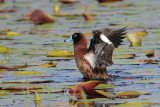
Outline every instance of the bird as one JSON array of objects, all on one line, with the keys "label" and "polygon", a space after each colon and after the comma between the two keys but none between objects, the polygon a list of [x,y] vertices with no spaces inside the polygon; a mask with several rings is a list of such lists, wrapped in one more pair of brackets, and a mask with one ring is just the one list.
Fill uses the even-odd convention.
[{"label": "bird", "polygon": [[110,78],[111,77],[110,75],[106,73],[106,66],[109,66],[113,64],[112,57],[113,52],[115,48],[119,48],[117,47],[122,43],[125,36],[124,36],[127,32],[127,27],[122,28],[117,30],[112,30],[108,28],[104,28],[92,31],[93,37],[90,42],[90,45],[88,49],[87,46],[87,40],[85,35],[84,34],[84,33],[79,32],[75,33],[68,39],[64,40],[64,42],[73,41],[75,59],[77,67],[84,77],[84,79],[97,80],[106,80]]}]

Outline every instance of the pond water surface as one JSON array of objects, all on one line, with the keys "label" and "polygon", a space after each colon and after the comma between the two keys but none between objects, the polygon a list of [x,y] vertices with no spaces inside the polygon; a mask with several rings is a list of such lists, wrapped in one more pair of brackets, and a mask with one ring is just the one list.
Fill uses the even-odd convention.
[{"label": "pond water surface", "polygon": [[[28,95],[26,90],[9,88],[7,87],[23,87],[26,89],[27,85],[27,81],[29,81],[29,86],[35,86],[43,88],[37,91],[42,98],[40,106],[69,106],[69,100],[71,96],[75,100],[76,98],[68,93],[69,89],[73,86],[84,82],[82,74],[77,69],[75,62],[74,57],[47,57],[47,53],[49,53],[56,49],[73,51],[73,47],[72,43],[64,43],[65,39],[70,37],[75,32],[91,33],[93,30],[106,27],[112,29],[119,29],[128,26],[127,32],[141,31],[146,30],[149,35],[141,37],[142,41],[142,45],[138,47],[130,47],[130,42],[125,38],[123,43],[119,48],[115,49],[113,57],[114,65],[107,67],[108,74],[114,76],[103,83],[110,87],[103,87],[102,90],[113,94],[120,92],[131,91],[142,93],[138,96],[140,97],[124,99],[117,98],[113,99],[103,98],[98,98],[88,99],[94,103],[94,106],[137,106],[160,106],[160,38],[160,9],[160,0],[126,0],[118,2],[106,3],[99,3],[95,0],[79,0],[81,3],[71,4],[63,4],[59,1],[58,3],[60,7],[60,13],[68,14],[68,16],[53,16],[53,8],[55,1],[51,0],[15,0],[15,4],[10,0],[6,0],[6,4],[0,4],[0,9],[11,8],[16,8],[16,12],[10,13],[0,13],[0,48],[6,48],[6,50],[0,52],[0,64],[7,67],[21,65],[27,62],[28,67],[18,69],[4,70],[0,70],[0,106],[5,107],[22,107],[26,106],[25,101],[29,107],[39,106],[34,104],[34,90],[30,90],[30,94]],[[47,13],[52,15],[56,20],[54,24],[50,23],[41,25],[36,25],[31,21],[16,21],[28,13],[32,9],[41,9]],[[94,16],[95,21],[85,21],[81,14],[85,12],[89,13]],[[21,35],[15,36],[3,34],[4,29],[9,29],[12,31],[17,32]],[[56,67],[51,67],[37,66],[49,62],[47,61],[52,61],[57,64]],[[19,75],[15,73],[22,72],[37,72],[32,75]],[[154,52],[154,56],[148,58],[145,54],[149,51]],[[87,35],[88,44],[93,35]],[[130,54],[134,54],[135,58],[128,58]],[[146,62],[147,60],[151,60],[150,62]],[[79,106],[75,104],[74,106]]]}]

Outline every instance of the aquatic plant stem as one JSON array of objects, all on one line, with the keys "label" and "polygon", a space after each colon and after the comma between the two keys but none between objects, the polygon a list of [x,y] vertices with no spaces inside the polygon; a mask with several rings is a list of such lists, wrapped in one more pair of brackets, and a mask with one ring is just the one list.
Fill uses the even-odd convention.
[{"label": "aquatic plant stem", "polygon": [[27,88],[28,100],[29,105],[30,105],[30,101],[29,94],[29,85],[28,76],[26,76],[26,82]]},{"label": "aquatic plant stem", "polygon": [[84,91],[82,87],[81,92],[81,94],[83,99],[82,99],[85,105],[85,107],[88,107],[88,103],[85,92]]},{"label": "aquatic plant stem", "polygon": [[46,86],[48,93],[51,104],[52,106],[52,98],[50,93],[49,88],[50,87]]},{"label": "aquatic plant stem", "polygon": [[24,99],[24,100],[26,107],[28,107],[28,105],[26,99],[25,93],[23,89]]}]

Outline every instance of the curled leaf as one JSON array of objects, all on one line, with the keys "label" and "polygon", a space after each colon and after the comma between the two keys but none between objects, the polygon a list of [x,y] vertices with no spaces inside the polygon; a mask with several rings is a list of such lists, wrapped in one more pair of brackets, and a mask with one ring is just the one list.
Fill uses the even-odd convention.
[{"label": "curled leaf", "polygon": [[54,13],[55,15],[59,14],[60,8],[57,2],[56,2],[54,6]]},{"label": "curled leaf", "polygon": [[74,56],[74,52],[70,52],[65,50],[55,49],[55,51],[54,49],[52,53],[47,53],[47,56],[50,57],[50,56],[55,57],[73,57]]},{"label": "curled leaf", "polygon": [[135,34],[133,33],[128,33],[127,35],[126,33],[126,38],[131,42],[131,46],[141,46],[142,42],[141,38]]},{"label": "curled leaf", "polygon": [[37,91],[35,91],[34,101],[41,101],[41,98]]},{"label": "curled leaf", "polygon": [[2,65],[6,65],[6,58],[4,58],[3,62],[2,60]]},{"label": "curled leaf", "polygon": [[89,14],[84,13],[82,14],[86,21],[89,21],[94,20],[93,16]]},{"label": "curled leaf", "polygon": [[149,33],[145,30],[141,31],[135,32],[133,34],[137,35],[138,36],[145,36]]},{"label": "curled leaf", "polygon": [[54,21],[55,21],[51,15],[49,15],[45,14],[45,12],[41,10],[33,10],[31,11],[26,15],[31,19],[29,20],[31,20],[36,24],[50,23],[54,23]]},{"label": "curled leaf", "polygon": [[100,84],[100,81],[87,81],[89,82],[85,82],[81,84],[75,86],[70,89],[69,92],[71,95],[77,93],[79,94],[82,88],[87,87],[85,88],[93,89],[98,85]]}]

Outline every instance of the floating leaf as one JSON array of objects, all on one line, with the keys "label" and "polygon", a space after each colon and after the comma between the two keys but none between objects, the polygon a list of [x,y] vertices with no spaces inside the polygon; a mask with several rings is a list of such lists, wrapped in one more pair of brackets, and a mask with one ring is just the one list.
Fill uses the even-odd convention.
[{"label": "floating leaf", "polygon": [[43,72],[39,72],[29,71],[20,71],[22,72],[17,72],[13,74],[13,76],[26,75],[32,75],[45,74]]},{"label": "floating leaf", "polygon": [[[85,103],[83,102],[78,101],[74,104],[81,105],[85,105]],[[87,105],[94,105],[96,103],[94,102],[87,102]]]},{"label": "floating leaf", "polygon": [[1,0],[0,3],[1,5],[5,5],[5,3],[6,5],[5,0]]},{"label": "floating leaf", "polygon": [[51,15],[49,15],[45,14],[45,12],[41,10],[35,10],[31,11],[26,15],[30,17],[30,21],[31,20],[36,24],[50,23],[53,23],[55,21]]},{"label": "floating leaf", "polygon": [[3,62],[2,60],[2,65],[6,65],[6,58],[4,58]]},{"label": "floating leaf", "polygon": [[6,69],[11,70],[22,68],[28,67],[27,63],[24,63],[24,65],[17,65],[6,67]]},{"label": "floating leaf", "polygon": [[52,53],[47,53],[47,56],[50,57],[50,56],[55,57],[73,57],[74,56],[74,52],[70,52],[66,50],[55,49],[55,51],[54,49]]},{"label": "floating leaf", "polygon": [[75,86],[70,89],[69,91],[70,95],[72,93],[80,93],[81,89],[84,87],[91,89],[93,89],[98,85],[100,84],[100,81],[87,81],[89,82],[85,82],[81,84]]},{"label": "floating leaf", "polygon": [[142,42],[141,38],[135,34],[133,33],[128,33],[127,35],[126,33],[126,38],[131,42],[131,46],[141,46]]},{"label": "floating leaf", "polygon": [[149,64],[155,64],[156,63],[157,65],[158,61],[159,60],[152,59],[148,59],[146,60],[140,60],[140,62],[143,62]]},{"label": "floating leaf", "polygon": [[56,106],[70,106],[70,104],[68,103],[57,103]]},{"label": "floating leaf", "polygon": [[101,82],[97,81],[89,81],[84,83],[83,83],[79,85],[77,85],[70,89],[69,92],[72,96],[73,95],[79,99],[82,99],[84,97],[80,94],[82,94],[81,91],[83,89],[85,93],[88,97],[97,97],[104,98],[108,96],[106,95],[104,95],[100,93],[96,90],[93,89]]},{"label": "floating leaf", "polygon": [[16,12],[16,9],[14,8],[10,8],[12,9],[4,9],[0,10],[0,13],[11,13]]},{"label": "floating leaf", "polygon": [[61,2],[65,4],[68,4],[79,3],[79,1],[71,0],[58,0]]},{"label": "floating leaf", "polygon": [[101,3],[106,2],[112,2],[121,1],[123,0],[96,0]]},{"label": "floating leaf", "polygon": [[12,31],[10,31],[5,34],[8,36],[17,36],[22,35],[20,33]]},{"label": "floating leaf", "polygon": [[145,30],[144,31],[140,31],[132,33],[138,36],[145,36],[149,33]]},{"label": "floating leaf", "polygon": [[158,30],[154,33],[159,34],[160,32],[160,30]]},{"label": "floating leaf", "polygon": [[[112,57],[114,58],[123,59],[134,59],[135,58],[135,54],[121,54],[117,55],[113,55]],[[116,52],[115,51],[115,53],[116,53]]]},{"label": "floating leaf", "polygon": [[124,92],[120,92],[116,93],[116,98],[125,99],[136,98],[140,96],[142,94],[136,91],[126,91]]},{"label": "floating leaf", "polygon": [[115,97],[112,93],[106,92],[101,90],[97,90],[95,91],[103,95],[108,98],[112,98],[111,99]]},{"label": "floating leaf", "polygon": [[93,16],[89,14],[84,13],[82,14],[86,21],[90,21],[94,20]]},{"label": "floating leaf", "polygon": [[146,54],[147,57],[154,57],[154,51],[145,51],[144,54]]},{"label": "floating leaf", "polygon": [[132,107],[141,106],[151,106],[157,104],[155,103],[143,102],[132,102],[130,103],[126,103],[118,105],[116,106],[134,106]]},{"label": "floating leaf", "polygon": [[104,84],[100,84],[93,89],[104,89],[113,88],[114,86],[115,85]]},{"label": "floating leaf", "polygon": [[[14,87],[9,87],[3,89],[5,90],[27,90],[27,87],[22,87],[12,86]],[[32,90],[42,89],[43,87],[43,85],[37,85],[35,86],[29,86],[29,89]]]},{"label": "floating leaf", "polygon": [[37,101],[41,101],[41,98],[37,91],[35,91],[35,93],[34,100]]},{"label": "floating leaf", "polygon": [[39,65],[39,66],[48,67],[54,67],[58,64],[56,63],[52,63],[54,62],[50,61],[44,64]]},{"label": "floating leaf", "polygon": [[59,14],[60,8],[57,2],[54,4],[54,15],[55,15]]},{"label": "floating leaf", "polygon": [[159,84],[160,83],[160,79],[151,79],[147,80],[143,80],[133,82],[135,83],[152,83],[157,84],[155,83]]},{"label": "floating leaf", "polygon": [[[49,83],[54,81],[52,80],[50,80],[38,78],[33,78],[31,79],[27,82],[32,83]],[[7,84],[8,82],[8,84],[11,83],[22,84],[26,84],[27,83],[26,79],[19,79],[17,80],[13,80],[3,81],[5,82],[2,82]]]},{"label": "floating leaf", "polygon": [[72,99],[72,97],[69,97],[69,104],[72,105],[85,105],[87,102],[87,105],[94,105],[95,103],[96,102],[91,102],[87,101],[85,104],[84,102]]},{"label": "floating leaf", "polygon": [[0,51],[1,53],[5,52],[9,50],[10,49],[5,47],[1,46],[0,47]]},{"label": "floating leaf", "polygon": [[4,90],[0,90],[0,96],[1,96],[10,95],[8,94],[4,91]]},{"label": "floating leaf", "polygon": [[[91,97],[95,97],[96,99],[96,97],[100,98],[104,98],[108,96],[106,95],[104,95],[98,92],[96,91],[98,90],[95,90],[92,88],[87,87],[83,86],[82,88],[86,94],[87,96]],[[81,98],[83,97],[79,96],[76,98],[83,99]]]}]

